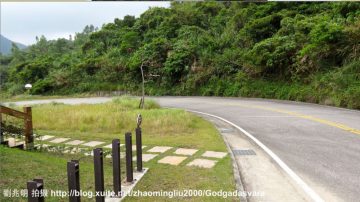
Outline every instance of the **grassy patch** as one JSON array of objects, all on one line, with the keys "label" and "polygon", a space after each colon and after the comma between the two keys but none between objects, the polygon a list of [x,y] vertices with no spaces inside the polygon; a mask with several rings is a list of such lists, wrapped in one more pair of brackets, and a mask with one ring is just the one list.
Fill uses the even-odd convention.
[{"label": "grassy patch", "polygon": [[33,123],[34,127],[39,134],[52,135],[62,137],[77,138],[83,140],[92,140],[107,141],[110,143],[113,138],[120,138],[123,142],[124,133],[128,131],[134,131],[136,124],[136,118],[139,113],[142,115],[143,119],[142,127],[144,144],[174,146],[212,150],[225,151],[224,146],[218,143],[223,141],[213,126],[209,123],[200,118],[182,110],[166,109],[161,109],[157,104],[150,100],[146,101],[146,110],[140,110],[137,108],[138,104],[137,100],[129,98],[120,98],[108,103],[102,104],[93,104],[73,105],[55,104],[37,105],[33,106]]},{"label": "grassy patch", "polygon": [[[44,179],[45,188],[49,190],[67,190],[67,185],[66,162],[72,159],[80,159],[80,181],[82,191],[94,191],[94,179],[92,157],[88,157],[78,154],[68,154],[41,152],[32,152],[0,146],[0,159],[1,163],[0,182],[0,190],[9,189],[26,189],[26,182],[34,178],[39,177]],[[214,168],[210,169],[205,169],[185,166],[186,164],[195,158],[200,156],[203,151],[200,151],[194,156],[187,159],[179,165],[175,166],[155,163],[161,158],[172,153],[176,149],[172,149],[165,153],[158,156],[150,162],[145,162],[143,166],[151,168],[145,176],[138,184],[134,190],[147,191],[166,191],[192,189],[195,190],[230,191],[234,191],[235,187],[234,183],[230,157],[228,156],[218,162]],[[112,190],[112,164],[110,159],[104,158],[105,190]],[[190,201],[235,201],[235,198],[230,197],[226,199],[219,197],[186,197]],[[183,200],[183,198],[177,197],[171,199],[166,197],[143,197],[140,201],[164,201]],[[24,201],[24,198],[9,198],[5,197],[0,192],[0,201]],[[67,198],[51,197],[45,201],[67,201]],[[123,178],[126,176],[124,159],[121,159],[122,174]],[[137,197],[126,198],[126,201],[139,201]],[[94,200],[82,196],[82,201],[92,201]]]},{"label": "grassy patch", "polygon": [[[144,149],[144,153],[153,146],[158,145],[172,146],[175,147],[143,164],[150,169],[134,190],[147,191],[166,191],[191,189],[193,190],[234,191],[235,187],[230,156],[220,159],[213,159],[218,161],[214,168],[208,169],[186,166],[186,164],[199,157],[205,150],[226,151],[225,144],[213,125],[198,117],[182,110],[162,109],[155,103],[149,100],[146,104],[147,109],[143,110],[137,109],[138,101],[128,98],[121,98],[105,104],[85,105],[70,105],[56,104],[38,105],[33,107],[34,128],[41,134],[51,134],[56,136],[82,140],[94,140],[103,141],[109,144],[113,138],[120,138],[123,144],[124,131],[133,131],[136,125],[136,115],[141,112],[143,119],[143,144],[149,146]],[[0,160],[1,164],[0,181],[0,190],[7,189],[24,189],[28,180],[37,177],[43,177],[46,189],[59,190],[67,190],[66,162],[72,159],[80,159],[80,169],[81,189],[87,191],[94,191],[94,183],[92,157],[87,157],[80,154],[68,154],[44,152],[32,152],[6,148],[0,145]],[[173,154],[177,147],[195,148],[200,150],[177,166],[161,164],[156,162],[164,157]],[[141,201],[181,201],[185,199],[189,201],[235,201],[235,198],[209,197],[176,197],[171,199],[166,197],[150,197],[140,198]],[[104,158],[105,186],[107,190],[112,190],[112,164],[110,159]],[[122,176],[125,177],[125,161],[121,158]],[[50,198],[46,201],[67,201],[67,198]],[[125,201],[139,201],[138,197],[130,197]],[[0,201],[7,200],[0,192]],[[84,197],[81,201],[94,201]]]},{"label": "grassy patch", "polygon": [[[10,149],[0,145],[0,160],[1,164],[0,166],[1,170],[0,175],[0,201],[17,201],[22,198],[5,198],[3,194],[3,189],[26,189],[26,182],[34,178],[39,177],[44,179],[44,188],[51,190],[67,190],[67,180],[66,165],[68,160],[75,159],[80,159],[80,177],[81,189],[87,191],[94,191],[94,179],[92,159],[88,157],[73,155],[58,154],[42,152],[32,152],[15,149]],[[105,160],[104,172],[105,174],[105,183],[106,189],[110,189],[112,185],[111,171],[111,163],[109,160]],[[51,197],[45,201],[67,201],[69,198]],[[94,199],[81,198],[85,201],[91,201]]]}]

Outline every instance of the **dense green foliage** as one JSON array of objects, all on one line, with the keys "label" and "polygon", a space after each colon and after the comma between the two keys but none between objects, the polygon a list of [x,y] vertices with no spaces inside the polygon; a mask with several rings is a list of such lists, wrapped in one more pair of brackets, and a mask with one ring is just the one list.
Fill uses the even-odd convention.
[{"label": "dense green foliage", "polygon": [[360,109],[360,4],[354,2],[292,3],[286,2],[272,3],[189,2],[185,3],[172,3],[170,8],[151,8],[138,18],[127,16],[123,19],[117,19],[97,30],[90,26],[70,40],[64,39],[49,41],[42,37],[24,52],[14,48],[12,56],[1,58],[2,87],[11,95],[24,92],[23,86],[26,82],[33,84],[32,94],[66,94],[104,90],[123,90],[135,93],[140,91],[141,74],[140,67],[143,63],[146,81],[146,93],[152,95],[196,95],[241,96],[298,100]]}]

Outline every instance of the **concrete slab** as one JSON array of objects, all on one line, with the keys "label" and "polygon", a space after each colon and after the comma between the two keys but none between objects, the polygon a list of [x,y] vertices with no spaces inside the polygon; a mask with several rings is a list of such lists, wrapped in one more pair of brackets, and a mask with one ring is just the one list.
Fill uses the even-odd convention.
[{"label": "concrete slab", "polygon": [[172,148],[173,147],[161,146],[156,146],[151,149],[146,152],[155,153],[163,153]]},{"label": "concrete slab", "polygon": [[50,141],[52,143],[62,143],[68,140],[70,140],[70,138],[57,138]]},{"label": "concrete slab", "polygon": [[76,140],[72,140],[74,141],[67,142],[64,144],[71,145],[78,145],[83,143],[86,141]]},{"label": "concrete slab", "polygon": [[9,138],[7,139],[8,143],[9,148],[10,147],[14,147],[25,144],[25,141],[21,141],[17,139],[13,138]]},{"label": "concrete slab", "polygon": [[106,142],[95,141],[91,141],[89,142],[88,142],[84,144],[81,145],[85,146],[94,147],[105,143]]},{"label": "concrete slab", "polygon": [[80,153],[82,150],[81,148],[72,148],[70,152],[72,154]]},{"label": "concrete slab", "polygon": [[120,158],[125,158],[125,154],[126,156],[125,152],[120,152]]},{"label": "concrete slab", "polygon": [[[136,145],[132,145],[132,150],[135,151],[136,149]],[[146,148],[148,146],[142,146],[142,149]]]},{"label": "concrete slab", "polygon": [[51,145],[46,144],[42,144],[42,145],[39,146],[43,148],[47,148]]},{"label": "concrete slab", "polygon": [[93,156],[93,151],[89,151],[91,152],[85,152],[84,155],[87,156]]},{"label": "concrete slab", "polygon": [[218,162],[214,160],[202,159],[194,159],[194,160],[187,164],[187,166],[195,166],[203,168],[211,168]]},{"label": "concrete slab", "polygon": [[184,155],[191,156],[197,152],[199,150],[195,149],[192,149],[181,148],[177,149],[174,153],[180,155]]},{"label": "concrete slab", "polygon": [[[147,162],[156,157],[157,156],[159,155],[157,154],[142,154],[142,160],[143,162]],[[137,156],[133,157],[133,160],[136,161],[136,157]]]},{"label": "concrete slab", "polygon": [[203,154],[202,155],[203,157],[218,158],[222,158],[226,156],[228,154],[225,152],[219,152],[211,151],[207,151]]},{"label": "concrete slab", "polygon": [[54,138],[54,136],[48,135],[43,135],[45,136],[41,136],[37,139],[44,140],[48,140],[52,138]]},{"label": "concrete slab", "polygon": [[[112,149],[112,144],[110,144],[103,147],[104,148],[108,148]],[[120,144],[120,147],[124,146],[124,144]]]},{"label": "concrete slab", "polygon": [[122,196],[121,198],[117,197],[109,197],[109,196],[105,198],[105,202],[119,202],[123,200],[133,189],[136,185],[147,172],[149,169],[144,167],[142,172],[137,172],[136,170],[133,174],[134,181],[130,183],[123,183],[121,184]]},{"label": "concrete slab", "polygon": [[[91,152],[85,152],[84,155],[87,156],[93,156],[93,151],[89,151]],[[125,153],[124,152],[120,152],[120,158],[124,158],[125,157]],[[104,157],[107,158],[112,158],[112,154],[108,154]]]},{"label": "concrete slab", "polygon": [[167,156],[165,157],[164,158],[159,160],[158,163],[168,164],[173,165],[178,165],[188,157],[178,156]]},{"label": "concrete slab", "polygon": [[56,146],[50,146],[45,149],[49,152],[56,152],[58,150]]}]

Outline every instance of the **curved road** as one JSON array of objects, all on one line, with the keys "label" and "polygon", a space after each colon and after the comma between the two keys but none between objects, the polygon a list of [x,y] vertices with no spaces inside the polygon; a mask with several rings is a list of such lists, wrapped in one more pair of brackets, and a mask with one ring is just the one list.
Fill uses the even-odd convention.
[{"label": "curved road", "polygon": [[281,101],[257,99],[220,98],[200,97],[162,97],[157,99],[162,106],[182,108],[204,112],[219,116],[232,122],[241,127],[254,136],[281,158],[286,164],[326,201],[359,201],[360,193],[360,112],[358,111],[344,109],[304,103]]},{"label": "curved road", "polygon": [[[326,201],[359,201],[360,193],[360,112],[358,111],[304,103],[258,99],[224,98],[205,97],[153,97],[163,106],[181,108],[199,111],[219,116],[232,122],[249,132],[275,153],[283,161],[314,190]],[[92,100],[96,103],[107,101],[110,98],[88,98],[83,100],[91,104]],[[62,99],[71,104],[74,99]],[[17,104],[30,104],[29,100]],[[77,99],[75,104],[82,102]]]}]

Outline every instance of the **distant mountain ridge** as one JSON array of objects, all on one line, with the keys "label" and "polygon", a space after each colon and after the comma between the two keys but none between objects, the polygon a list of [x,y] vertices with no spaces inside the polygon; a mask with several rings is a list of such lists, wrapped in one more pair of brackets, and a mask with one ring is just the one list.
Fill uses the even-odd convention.
[{"label": "distant mountain ridge", "polygon": [[11,40],[7,38],[2,35],[0,35],[0,53],[4,55],[7,55],[11,53],[12,43],[15,43],[19,49],[25,49],[27,46],[23,44],[11,41]]}]

